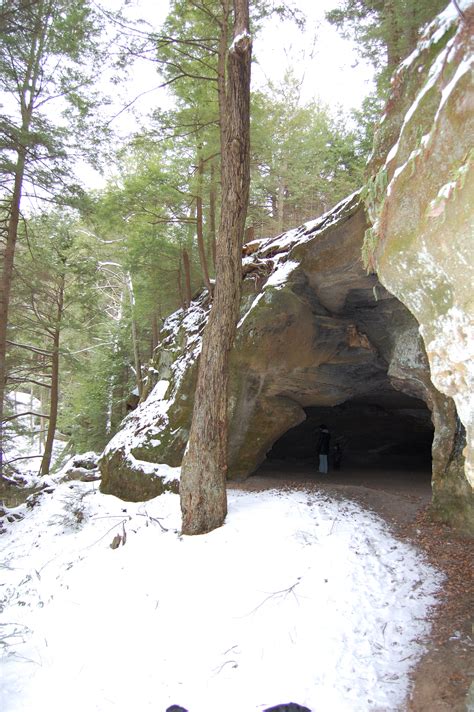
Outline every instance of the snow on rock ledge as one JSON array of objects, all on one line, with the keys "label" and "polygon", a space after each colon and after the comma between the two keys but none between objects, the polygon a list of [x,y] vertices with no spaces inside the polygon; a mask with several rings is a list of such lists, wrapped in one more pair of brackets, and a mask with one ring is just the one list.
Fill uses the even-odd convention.
[{"label": "snow on rock ledge", "polygon": [[102,484],[100,489],[106,494],[110,493],[131,501],[142,501],[159,495],[166,491],[178,491],[180,469],[171,467],[165,464],[138,459],[134,454],[147,444],[155,445],[160,443],[159,434],[168,424],[167,413],[170,403],[165,397],[170,385],[168,380],[159,380],[145,403],[141,403],[125,420],[121,429],[108,444],[101,459]]},{"label": "snow on rock ledge", "polygon": [[474,231],[474,146],[474,2],[465,0],[463,4],[465,21],[461,20],[452,2],[427,29],[418,48],[402,65],[394,80],[385,120],[378,133],[377,151],[372,161],[371,169],[385,171],[388,190],[380,208],[375,228],[378,236],[373,263],[382,284],[408,306],[420,325],[430,365],[433,382],[440,391],[454,399],[459,417],[467,431],[467,446],[452,465],[451,480],[457,476],[458,493],[449,503],[435,495],[434,502],[442,519],[450,519],[460,500],[472,502],[474,481],[474,410],[472,406],[474,375],[474,326],[472,292],[474,277],[472,242]]}]

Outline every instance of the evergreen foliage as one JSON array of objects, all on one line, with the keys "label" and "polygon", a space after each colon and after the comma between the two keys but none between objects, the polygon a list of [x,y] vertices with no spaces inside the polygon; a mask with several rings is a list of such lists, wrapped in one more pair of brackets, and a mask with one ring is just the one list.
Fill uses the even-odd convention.
[{"label": "evergreen foliage", "polygon": [[284,77],[282,83],[267,94],[259,93],[253,95],[252,128],[252,194],[250,212],[251,219],[257,227],[257,234],[270,234],[282,231],[323,213],[359,186],[362,179],[363,155],[357,145],[357,137],[354,131],[347,130],[342,116],[332,116],[328,108],[313,101],[305,105],[301,105],[299,87],[291,70]]},{"label": "evergreen foliage", "polygon": [[377,70],[379,91],[382,95],[386,90],[391,74],[399,63],[415,48],[420,29],[440,12],[446,4],[445,0],[343,0],[339,7],[327,13],[327,19],[339,29],[344,36],[355,40],[360,56],[372,63]]},{"label": "evergreen foliage", "polygon": [[0,470],[3,456],[2,427],[4,422],[3,411],[8,373],[6,369],[7,331],[10,320],[10,307],[17,241],[21,233],[21,221],[25,203],[37,206],[45,203],[68,204],[78,195],[77,185],[70,178],[72,161],[86,154],[90,156],[91,140],[96,142],[101,131],[101,124],[88,122],[102,99],[92,85],[97,66],[103,66],[106,56],[105,47],[100,41],[103,28],[101,18],[88,0],[12,0],[0,2],[0,17],[5,28],[0,37],[0,89],[2,100],[0,119],[0,238],[2,242],[3,260],[2,278],[0,284]]}]

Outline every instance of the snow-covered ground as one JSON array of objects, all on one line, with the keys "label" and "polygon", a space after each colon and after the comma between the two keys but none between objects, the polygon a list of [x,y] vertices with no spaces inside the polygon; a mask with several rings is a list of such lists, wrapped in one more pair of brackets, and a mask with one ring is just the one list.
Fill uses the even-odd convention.
[{"label": "snow-covered ground", "polygon": [[[25,519],[10,524],[0,540],[0,597],[4,603],[0,622],[0,709],[5,712],[161,711],[176,702],[194,712],[249,712],[292,700],[317,711],[398,710],[408,692],[407,673],[422,652],[419,641],[428,630],[426,619],[442,579],[415,550],[391,537],[381,520],[352,503],[343,503],[302,491],[249,493],[229,492],[229,514],[224,527],[199,537],[180,537],[179,496],[169,493],[146,503],[133,504],[99,493],[97,483],[69,482],[41,495],[35,508],[18,507]],[[116,534],[127,539],[113,550],[110,546]]]}]

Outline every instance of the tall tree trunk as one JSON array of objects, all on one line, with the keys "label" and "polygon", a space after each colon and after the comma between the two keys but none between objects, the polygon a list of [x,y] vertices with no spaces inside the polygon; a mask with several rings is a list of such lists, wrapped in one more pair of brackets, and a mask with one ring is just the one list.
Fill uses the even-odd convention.
[{"label": "tall tree trunk", "polygon": [[277,219],[278,215],[278,202],[277,197],[273,192],[270,197],[271,203],[271,214],[272,218]]},{"label": "tall tree trunk", "polygon": [[205,285],[208,291],[209,296],[212,297],[212,286],[209,277],[208,266],[205,251],[203,232],[203,210],[202,197],[204,165],[202,157],[199,157],[198,166],[198,181],[196,201],[196,216],[197,238],[200,263],[203,277]]},{"label": "tall tree trunk", "polygon": [[7,374],[6,367],[7,332],[9,316],[9,309],[14,260],[20,215],[21,201],[25,171],[30,129],[33,112],[33,104],[36,94],[41,73],[40,66],[46,41],[46,37],[51,8],[50,2],[45,6],[41,5],[36,19],[34,35],[30,48],[26,71],[24,77],[18,77],[19,85],[19,92],[18,97],[21,113],[21,127],[18,133],[16,149],[17,158],[15,167],[13,188],[7,211],[7,220],[6,241],[3,257],[3,266],[0,285],[0,478],[3,474],[3,459],[4,443],[3,432],[5,391]]},{"label": "tall tree trunk", "polygon": [[136,378],[136,384],[139,398],[141,399],[143,392],[143,387],[142,368],[139,345],[137,325],[135,317],[135,299],[132,280],[129,271],[126,276],[127,286],[129,294],[131,313],[131,327],[132,343],[134,358],[134,362]]},{"label": "tall tree trunk", "polygon": [[216,196],[215,173],[215,166],[213,161],[210,168],[211,177],[210,175],[209,215],[209,240],[212,257],[212,262],[215,272],[216,264]]},{"label": "tall tree trunk", "polygon": [[183,311],[186,309],[186,303],[183,285],[182,272],[181,259],[180,257],[177,273],[177,282],[178,292],[180,300],[180,304]]},{"label": "tall tree trunk", "polygon": [[[48,359],[47,355],[38,354],[36,358],[37,363],[41,368],[44,377],[50,383],[40,387],[38,395],[40,402],[40,406],[39,410],[41,414],[46,414],[49,408],[49,389],[51,381],[51,365],[50,361],[52,356]],[[39,428],[38,447],[38,455],[44,452],[48,422],[47,418],[41,417],[36,419]]]},{"label": "tall tree trunk", "polygon": [[278,221],[278,231],[282,233],[285,228],[285,224],[287,208],[286,202],[288,189],[287,186],[287,178],[288,168],[287,163],[285,160],[281,168],[282,172],[278,179],[278,184],[277,207],[278,213],[277,217]]},{"label": "tall tree trunk", "polygon": [[384,7],[384,19],[386,39],[387,57],[387,62],[388,68],[392,71],[397,67],[401,60],[400,45],[400,29],[398,23],[398,17],[396,8],[394,4],[394,0],[386,0]]},{"label": "tall tree trunk", "polygon": [[234,0],[234,40],[228,54],[228,76],[225,96],[220,92],[220,115],[223,140],[221,144],[222,164],[222,205],[217,247],[217,267],[215,296],[203,338],[192,422],[187,450],[183,461],[180,488],[182,519],[183,534],[198,534],[210,531],[222,525],[227,512],[226,484],[228,431],[227,420],[229,368],[229,355],[233,343],[239,311],[242,278],[241,273],[242,243],[248,202],[249,180],[249,108],[251,45],[248,0]]},{"label": "tall tree trunk", "polygon": [[13,272],[14,259],[20,214],[20,206],[25,167],[26,149],[22,148],[18,153],[13,192],[9,207],[9,217],[3,259],[3,267],[0,286],[0,477],[3,473],[3,458],[4,442],[3,433],[4,413],[5,391],[7,375],[6,365],[7,333],[11,287]]},{"label": "tall tree trunk", "polygon": [[52,369],[51,378],[50,401],[49,417],[46,441],[40,468],[40,474],[45,475],[49,474],[52,456],[53,446],[56,430],[58,412],[59,396],[59,350],[61,326],[64,304],[64,294],[65,278],[62,274],[59,287],[57,304],[58,302],[53,338],[52,359],[51,363]]},{"label": "tall tree trunk", "polygon": [[192,298],[191,281],[190,263],[189,254],[187,250],[183,247],[182,253],[182,257],[184,273],[184,297],[185,307],[187,308],[190,306]]},{"label": "tall tree trunk", "polygon": [[33,448],[35,436],[35,416],[33,415],[34,409],[34,390],[33,385],[30,385],[30,410],[32,413],[30,416],[30,446],[32,450]]},{"label": "tall tree trunk", "polygon": [[161,311],[159,307],[153,314],[152,319],[152,334],[151,353],[150,358],[153,359],[155,351],[159,343],[159,320],[161,317]]}]

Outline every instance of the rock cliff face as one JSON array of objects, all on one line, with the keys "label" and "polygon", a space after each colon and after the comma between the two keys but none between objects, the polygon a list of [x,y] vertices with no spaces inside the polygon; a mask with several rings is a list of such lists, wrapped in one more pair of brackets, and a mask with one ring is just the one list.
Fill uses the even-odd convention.
[{"label": "rock cliff face", "polygon": [[[465,19],[461,21],[452,3],[427,29],[417,49],[402,64],[392,83],[392,93],[385,119],[379,129],[372,165],[378,172],[372,183],[373,193],[377,183],[386,187],[375,201],[374,229],[368,238],[373,240],[372,264],[384,286],[407,306],[418,322],[430,365],[432,382],[440,392],[453,398],[461,424],[455,424],[451,416],[447,425],[456,444],[449,462],[439,462],[437,485],[434,491],[433,506],[442,518],[463,521],[468,515],[463,509],[472,498],[474,479],[474,413],[472,398],[474,381],[473,264],[472,240],[474,229],[474,71],[474,4],[465,7]],[[464,427],[467,432],[467,445],[464,446]]]},{"label": "rock cliff face", "polygon": [[[468,144],[472,129],[472,79],[467,71],[471,37],[452,14],[444,13],[394,80],[403,108],[394,96],[379,133],[371,166],[375,173],[366,190],[349,197],[326,215],[278,237],[251,242],[244,247],[244,295],[231,365],[229,477],[244,477],[255,471],[279,437],[304,420],[309,408],[328,414],[358,405],[405,417],[410,430],[433,434],[433,509],[439,516],[466,530],[473,526],[472,488],[464,470],[464,426],[470,429],[466,390],[470,373],[467,358],[468,295],[465,282],[468,263],[467,239],[472,227],[472,210],[467,203],[473,181]],[[186,312],[179,311],[167,319],[156,367],[160,379],[150,397],[126,419],[123,430],[111,441],[101,460],[102,490],[135,500],[148,498],[176,485],[177,473],[168,469],[163,478],[160,463],[178,467],[187,441],[201,335],[207,315],[205,294]],[[421,136],[411,121],[420,110]],[[429,100],[430,119],[424,103],[435,86],[437,94]],[[373,271],[368,274],[361,257],[363,251]]]}]

